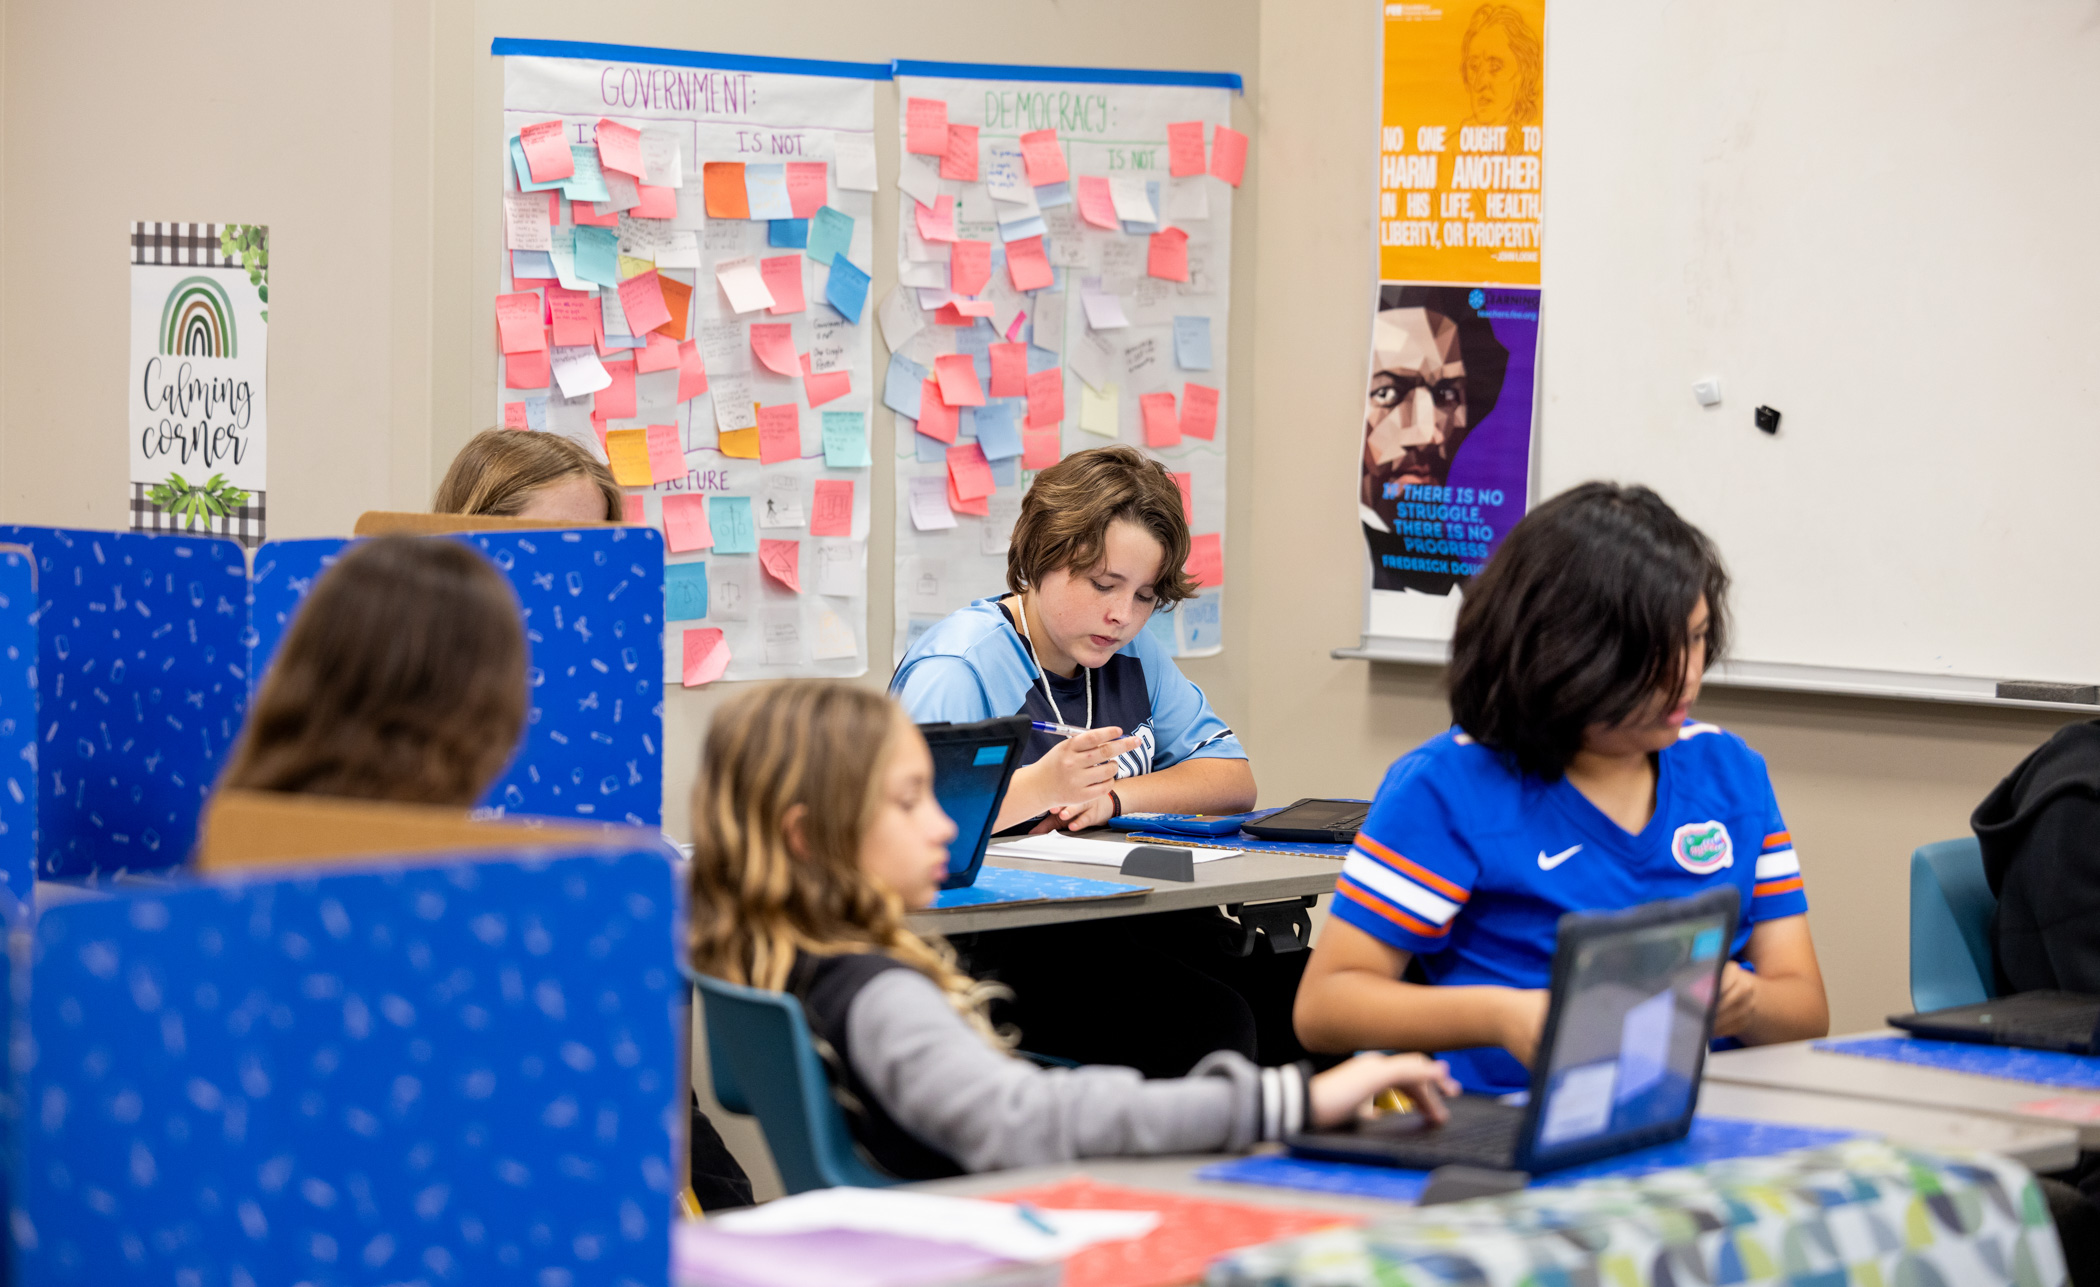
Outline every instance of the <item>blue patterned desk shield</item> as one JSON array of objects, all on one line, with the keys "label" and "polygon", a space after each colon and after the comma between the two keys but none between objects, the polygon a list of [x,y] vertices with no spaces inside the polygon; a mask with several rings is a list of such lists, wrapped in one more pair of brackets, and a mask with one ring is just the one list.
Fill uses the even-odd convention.
[{"label": "blue patterned desk shield", "polygon": [[5,887],[0,903],[26,903],[32,896],[36,857],[37,784],[37,603],[32,556],[14,551],[0,549],[0,885]]}]

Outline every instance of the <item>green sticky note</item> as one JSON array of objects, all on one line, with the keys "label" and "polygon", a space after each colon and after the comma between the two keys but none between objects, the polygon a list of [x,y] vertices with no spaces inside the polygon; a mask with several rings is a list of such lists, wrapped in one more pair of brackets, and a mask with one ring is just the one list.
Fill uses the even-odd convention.
[{"label": "green sticky note", "polygon": [[666,565],[666,619],[672,621],[698,619],[707,616],[709,596],[706,562],[692,562]]},{"label": "green sticky note", "polygon": [[867,440],[866,413],[861,411],[824,411],[822,423],[826,467],[831,468],[850,468],[869,467],[872,463]]},{"label": "green sticky note", "polygon": [[832,207],[822,206],[812,218],[808,231],[806,255],[813,263],[830,265],[834,254],[845,254],[849,252],[855,222],[853,218]]},{"label": "green sticky note", "polygon": [[715,496],[709,498],[708,510],[709,524],[714,540],[715,554],[755,554],[758,549],[756,530],[749,496]]}]

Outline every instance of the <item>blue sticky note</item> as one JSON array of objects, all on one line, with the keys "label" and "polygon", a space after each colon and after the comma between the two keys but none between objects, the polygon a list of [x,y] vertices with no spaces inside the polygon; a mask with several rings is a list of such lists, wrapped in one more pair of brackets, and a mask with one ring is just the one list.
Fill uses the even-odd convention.
[{"label": "blue sticky note", "polygon": [[751,554],[757,552],[756,530],[749,496],[713,496],[708,498],[708,519],[714,542],[714,551],[718,554]]},{"label": "blue sticky note", "polygon": [[612,198],[604,178],[596,144],[571,144],[574,174],[560,182],[564,195],[573,201],[610,202]]},{"label": "blue sticky note", "polygon": [[748,163],[744,166],[749,218],[755,220],[793,219],[792,205],[788,195],[785,180],[785,167],[783,163]]},{"label": "blue sticky note", "polygon": [[915,421],[920,418],[923,382],[929,374],[926,368],[897,353],[892,353],[884,387],[884,404],[894,411]]},{"label": "blue sticky note", "polygon": [[514,135],[510,140],[511,153],[514,171],[520,190],[527,192],[555,190],[563,187],[566,180],[559,179],[541,183],[534,183],[531,178],[529,166],[521,140]]},{"label": "blue sticky note", "polygon": [[1037,203],[1040,208],[1049,208],[1067,205],[1073,200],[1069,182],[1059,182],[1051,184],[1039,185],[1034,188]]},{"label": "blue sticky note", "polygon": [[805,248],[808,244],[810,221],[801,219],[777,219],[769,222],[769,245],[776,248]]},{"label": "blue sticky note", "polygon": [[615,230],[596,227],[580,226],[575,228],[574,237],[578,276],[587,281],[603,286],[617,287],[619,283],[617,237]]},{"label": "blue sticky note", "polygon": [[1219,647],[1222,642],[1219,595],[1214,591],[1177,605],[1175,614],[1183,617],[1183,629],[1187,650],[1193,652]]},{"label": "blue sticky note", "polygon": [[[1156,233],[1161,229],[1158,222],[1145,223],[1130,221],[1122,221],[1123,232],[1131,235]],[[1159,196],[1160,184],[1156,181],[1148,180],[1146,184],[1148,201],[1157,219],[1160,212]]]},{"label": "blue sticky note", "polygon": [[948,444],[917,431],[914,422],[912,436],[914,447],[915,459],[918,463],[935,464],[945,463]]},{"label": "blue sticky note", "polygon": [[824,410],[821,415],[826,468],[847,468],[868,467],[872,464],[868,444],[865,412]]},{"label": "blue sticky note", "polygon": [[550,253],[546,251],[512,250],[510,254],[513,281],[521,279],[539,279],[552,280],[556,278],[556,272]]},{"label": "blue sticky note", "polygon": [[1047,225],[1039,214],[1015,222],[1000,224],[999,229],[1002,242],[1010,242],[1047,234]]},{"label": "blue sticky note", "polygon": [[665,566],[666,620],[674,621],[704,618],[708,614],[709,588],[706,562],[672,563]]},{"label": "blue sticky note", "polygon": [[815,263],[829,263],[834,255],[849,253],[854,227],[854,218],[828,205],[820,208],[812,218],[808,242],[808,257]]},{"label": "blue sticky note", "polygon": [[1176,316],[1174,320],[1175,351],[1177,364],[1181,369],[1207,371],[1212,369],[1212,352],[1210,318],[1202,316]]},{"label": "blue sticky note", "polygon": [[842,254],[835,254],[831,261],[831,269],[826,287],[826,301],[850,322],[857,325],[861,320],[870,284],[869,275],[861,270]]},{"label": "blue sticky note", "polygon": [[[970,356],[974,359],[983,358],[988,364],[989,346],[998,339],[997,334],[988,326],[974,325],[970,327],[956,329],[955,336],[957,353]],[[988,379],[988,366],[979,373],[983,379]]]},{"label": "blue sticky note", "polygon": [[994,461],[1019,456],[1023,450],[1017,414],[1018,406],[1025,407],[1025,400],[1007,399],[990,399],[985,406],[975,408],[976,436],[986,457]]},{"label": "blue sticky note", "polygon": [[548,398],[544,396],[536,397],[529,396],[525,399],[528,428],[532,431],[544,431],[547,427],[546,420],[547,416]]},{"label": "blue sticky note", "polygon": [[1022,460],[1018,455],[988,462],[995,486],[1003,487],[1016,485],[1019,480],[1019,467]]},{"label": "blue sticky note", "polygon": [[1058,368],[1061,364],[1060,355],[1055,352],[1038,347],[1031,343],[1027,351],[1028,369],[1031,374]]}]

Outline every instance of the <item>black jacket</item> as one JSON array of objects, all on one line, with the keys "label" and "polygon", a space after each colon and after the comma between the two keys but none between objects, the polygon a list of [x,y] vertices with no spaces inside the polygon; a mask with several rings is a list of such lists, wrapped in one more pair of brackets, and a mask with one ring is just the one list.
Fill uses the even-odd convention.
[{"label": "black jacket", "polygon": [[1999,899],[1993,925],[1997,983],[2001,993],[2054,990],[2100,995],[2100,720],[2064,726],[1989,794],[1972,816],[1990,887]]}]

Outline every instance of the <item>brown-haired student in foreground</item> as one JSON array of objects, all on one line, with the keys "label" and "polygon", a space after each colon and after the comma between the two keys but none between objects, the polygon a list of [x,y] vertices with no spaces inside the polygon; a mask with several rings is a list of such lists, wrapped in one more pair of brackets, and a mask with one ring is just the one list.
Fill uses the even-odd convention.
[{"label": "brown-haired student in foreground", "polygon": [[559,433],[489,429],[474,436],[455,457],[433,500],[434,513],[511,517],[554,522],[618,522],[623,520],[623,495],[607,467],[586,446]]},{"label": "brown-haired student in foreground", "polygon": [[1441,1094],[1455,1089],[1441,1066],[1419,1055],[1364,1055],[1315,1076],[1299,1065],[1263,1069],[1230,1050],[1208,1054],[1184,1079],[1146,1080],[1129,1067],[1041,1068],[1013,1054],[984,1011],[994,991],[961,973],[946,945],[913,934],[903,916],[931,903],[947,870],[947,845],[957,830],[936,801],[927,744],[899,707],[865,689],[837,682],[802,680],[744,691],[718,710],[709,727],[695,790],[691,952],[695,968],[731,981],[798,996],[856,1139],[879,1166],[902,1178],[916,1179],[1106,1156],[1242,1149],[1308,1124],[1340,1125],[1387,1087],[1403,1087],[1433,1119],[1442,1116]]}]

